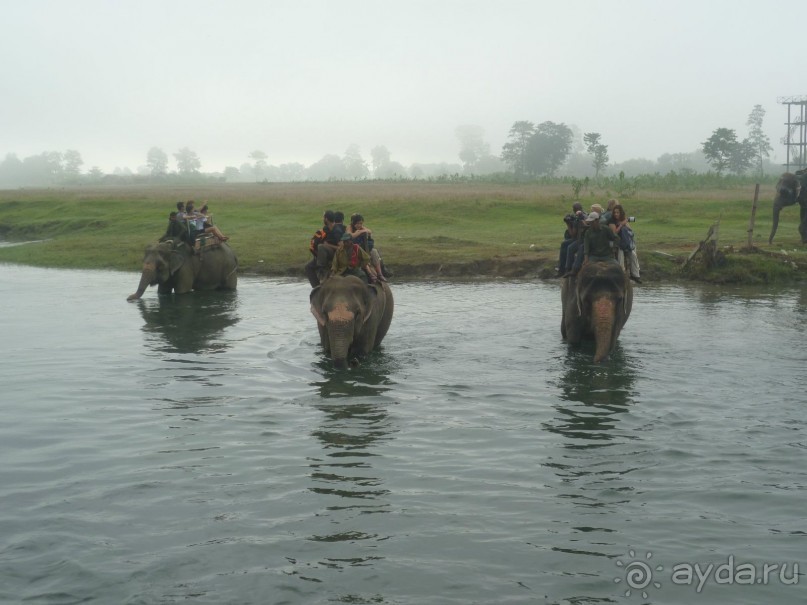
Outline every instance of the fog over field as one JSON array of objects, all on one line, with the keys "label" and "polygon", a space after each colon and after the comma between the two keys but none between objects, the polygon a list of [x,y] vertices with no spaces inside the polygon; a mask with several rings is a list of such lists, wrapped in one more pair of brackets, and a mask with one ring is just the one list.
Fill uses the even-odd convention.
[{"label": "fog over field", "polygon": [[515,121],[564,123],[580,132],[599,132],[613,162],[695,151],[719,127],[735,129],[740,139],[748,135],[747,118],[756,104],[765,108],[765,130],[774,149],[771,159],[784,163],[787,108],[776,99],[807,94],[807,55],[800,51],[804,3],[791,0],[764,3],[739,0],[658,2],[651,0],[268,0],[73,0],[11,0],[3,3],[4,32],[1,38],[0,157],[73,149],[80,152],[86,168],[143,167],[148,149],[157,146],[169,155],[186,146],[197,154],[206,173],[249,162],[251,151],[262,150],[269,164],[296,162],[308,165],[331,153],[341,156],[353,144],[368,161],[371,149],[383,145],[399,163],[459,162],[458,125],[480,127],[493,155],[499,154]]}]

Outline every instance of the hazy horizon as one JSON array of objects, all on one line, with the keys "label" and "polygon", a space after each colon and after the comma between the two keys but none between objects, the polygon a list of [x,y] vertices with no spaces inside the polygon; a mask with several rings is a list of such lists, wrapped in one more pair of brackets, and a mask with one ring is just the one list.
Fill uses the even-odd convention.
[{"label": "hazy horizon", "polygon": [[794,81],[807,60],[797,55],[798,16],[805,14],[800,2],[781,0],[762,6],[743,0],[660,4],[637,0],[571,0],[556,4],[540,1],[459,1],[279,0],[187,1],[32,0],[5,5],[7,28],[0,42],[4,58],[0,157],[12,152],[21,158],[49,151],[79,150],[85,172],[95,165],[106,171],[143,166],[151,146],[167,152],[171,170],[175,168],[173,153],[186,146],[198,155],[205,173],[243,165],[255,149],[266,152],[268,164],[296,162],[309,166],[327,154],[341,155],[355,143],[369,164],[371,148],[382,144],[400,164],[460,162],[456,126],[470,124],[482,127],[493,155],[499,154],[514,121],[562,122],[583,132],[599,132],[613,162],[696,151],[717,127],[733,128],[740,139],[748,135],[746,120],[756,104],[766,109],[764,127],[774,149],[770,160],[784,164],[787,109],[777,98],[807,94],[807,85]]}]

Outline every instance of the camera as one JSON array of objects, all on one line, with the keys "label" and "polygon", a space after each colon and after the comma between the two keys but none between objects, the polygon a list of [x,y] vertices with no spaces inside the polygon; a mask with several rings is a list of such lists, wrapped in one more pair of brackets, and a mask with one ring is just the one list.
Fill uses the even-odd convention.
[{"label": "camera", "polygon": [[630,222],[634,222],[636,221],[636,217],[632,216],[628,216],[630,217],[627,217],[627,221]]}]

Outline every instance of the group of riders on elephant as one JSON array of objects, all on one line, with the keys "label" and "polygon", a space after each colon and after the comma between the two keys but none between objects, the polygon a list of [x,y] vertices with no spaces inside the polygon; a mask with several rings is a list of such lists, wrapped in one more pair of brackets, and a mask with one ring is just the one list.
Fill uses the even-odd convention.
[{"label": "group of riders on elephant", "polygon": [[[316,261],[311,263],[315,271],[307,273],[312,281],[310,300],[311,311],[316,320],[323,349],[338,368],[354,364],[380,344],[390,327],[394,308],[392,292],[386,280],[366,279],[352,272],[327,276],[316,275]],[[577,344],[584,340],[592,340],[595,344],[594,362],[606,360],[631,312],[633,299],[633,289],[628,274],[617,261],[598,260],[586,263],[571,279],[563,279],[561,286],[562,319],[561,334],[569,344]],[[238,258],[226,242],[221,241],[202,254],[180,238],[166,237],[146,247],[139,286],[127,300],[139,300],[149,285],[157,285],[159,294],[182,294],[195,290],[235,289],[237,285]],[[782,208],[798,203],[800,207],[799,232],[803,243],[807,243],[807,169],[791,173],[784,173],[778,181],[773,206],[773,221],[768,243],[773,242]],[[371,272],[372,265],[365,259],[358,261]]]}]

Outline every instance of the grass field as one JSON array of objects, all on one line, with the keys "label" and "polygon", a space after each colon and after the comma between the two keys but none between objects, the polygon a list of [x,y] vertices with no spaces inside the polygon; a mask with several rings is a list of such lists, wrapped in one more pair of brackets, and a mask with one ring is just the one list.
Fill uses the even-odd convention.
[{"label": "grass field", "polygon": [[[402,183],[359,182],[353,183],[227,184],[200,187],[137,187],[0,191],[0,237],[10,241],[43,240],[20,246],[0,247],[0,261],[51,267],[139,270],[144,246],[161,236],[177,201],[194,199],[198,208],[207,201],[215,220],[238,254],[242,272],[275,275],[302,275],[302,266],[309,260],[308,241],[321,222],[324,209],[363,213],[387,264],[402,276],[417,276],[419,266],[466,265],[479,272],[495,272],[506,263],[530,263],[538,275],[554,268],[563,230],[562,217],[572,208],[572,189],[567,185],[408,182]],[[628,214],[636,217],[637,246],[646,274],[671,275],[684,257],[699,243],[712,223],[720,218],[720,246],[745,247],[754,192],[753,187],[685,192],[639,192],[635,199],[621,200]],[[777,254],[729,254],[729,266],[722,271],[726,281],[785,281],[804,278],[807,258],[797,232],[798,207],[784,209],[774,247],[767,244],[774,187],[766,184],[760,191],[754,242],[759,249]],[[586,209],[593,203],[605,204],[609,191],[585,191],[579,196]],[[715,272],[701,272],[697,277],[722,280]]]}]

